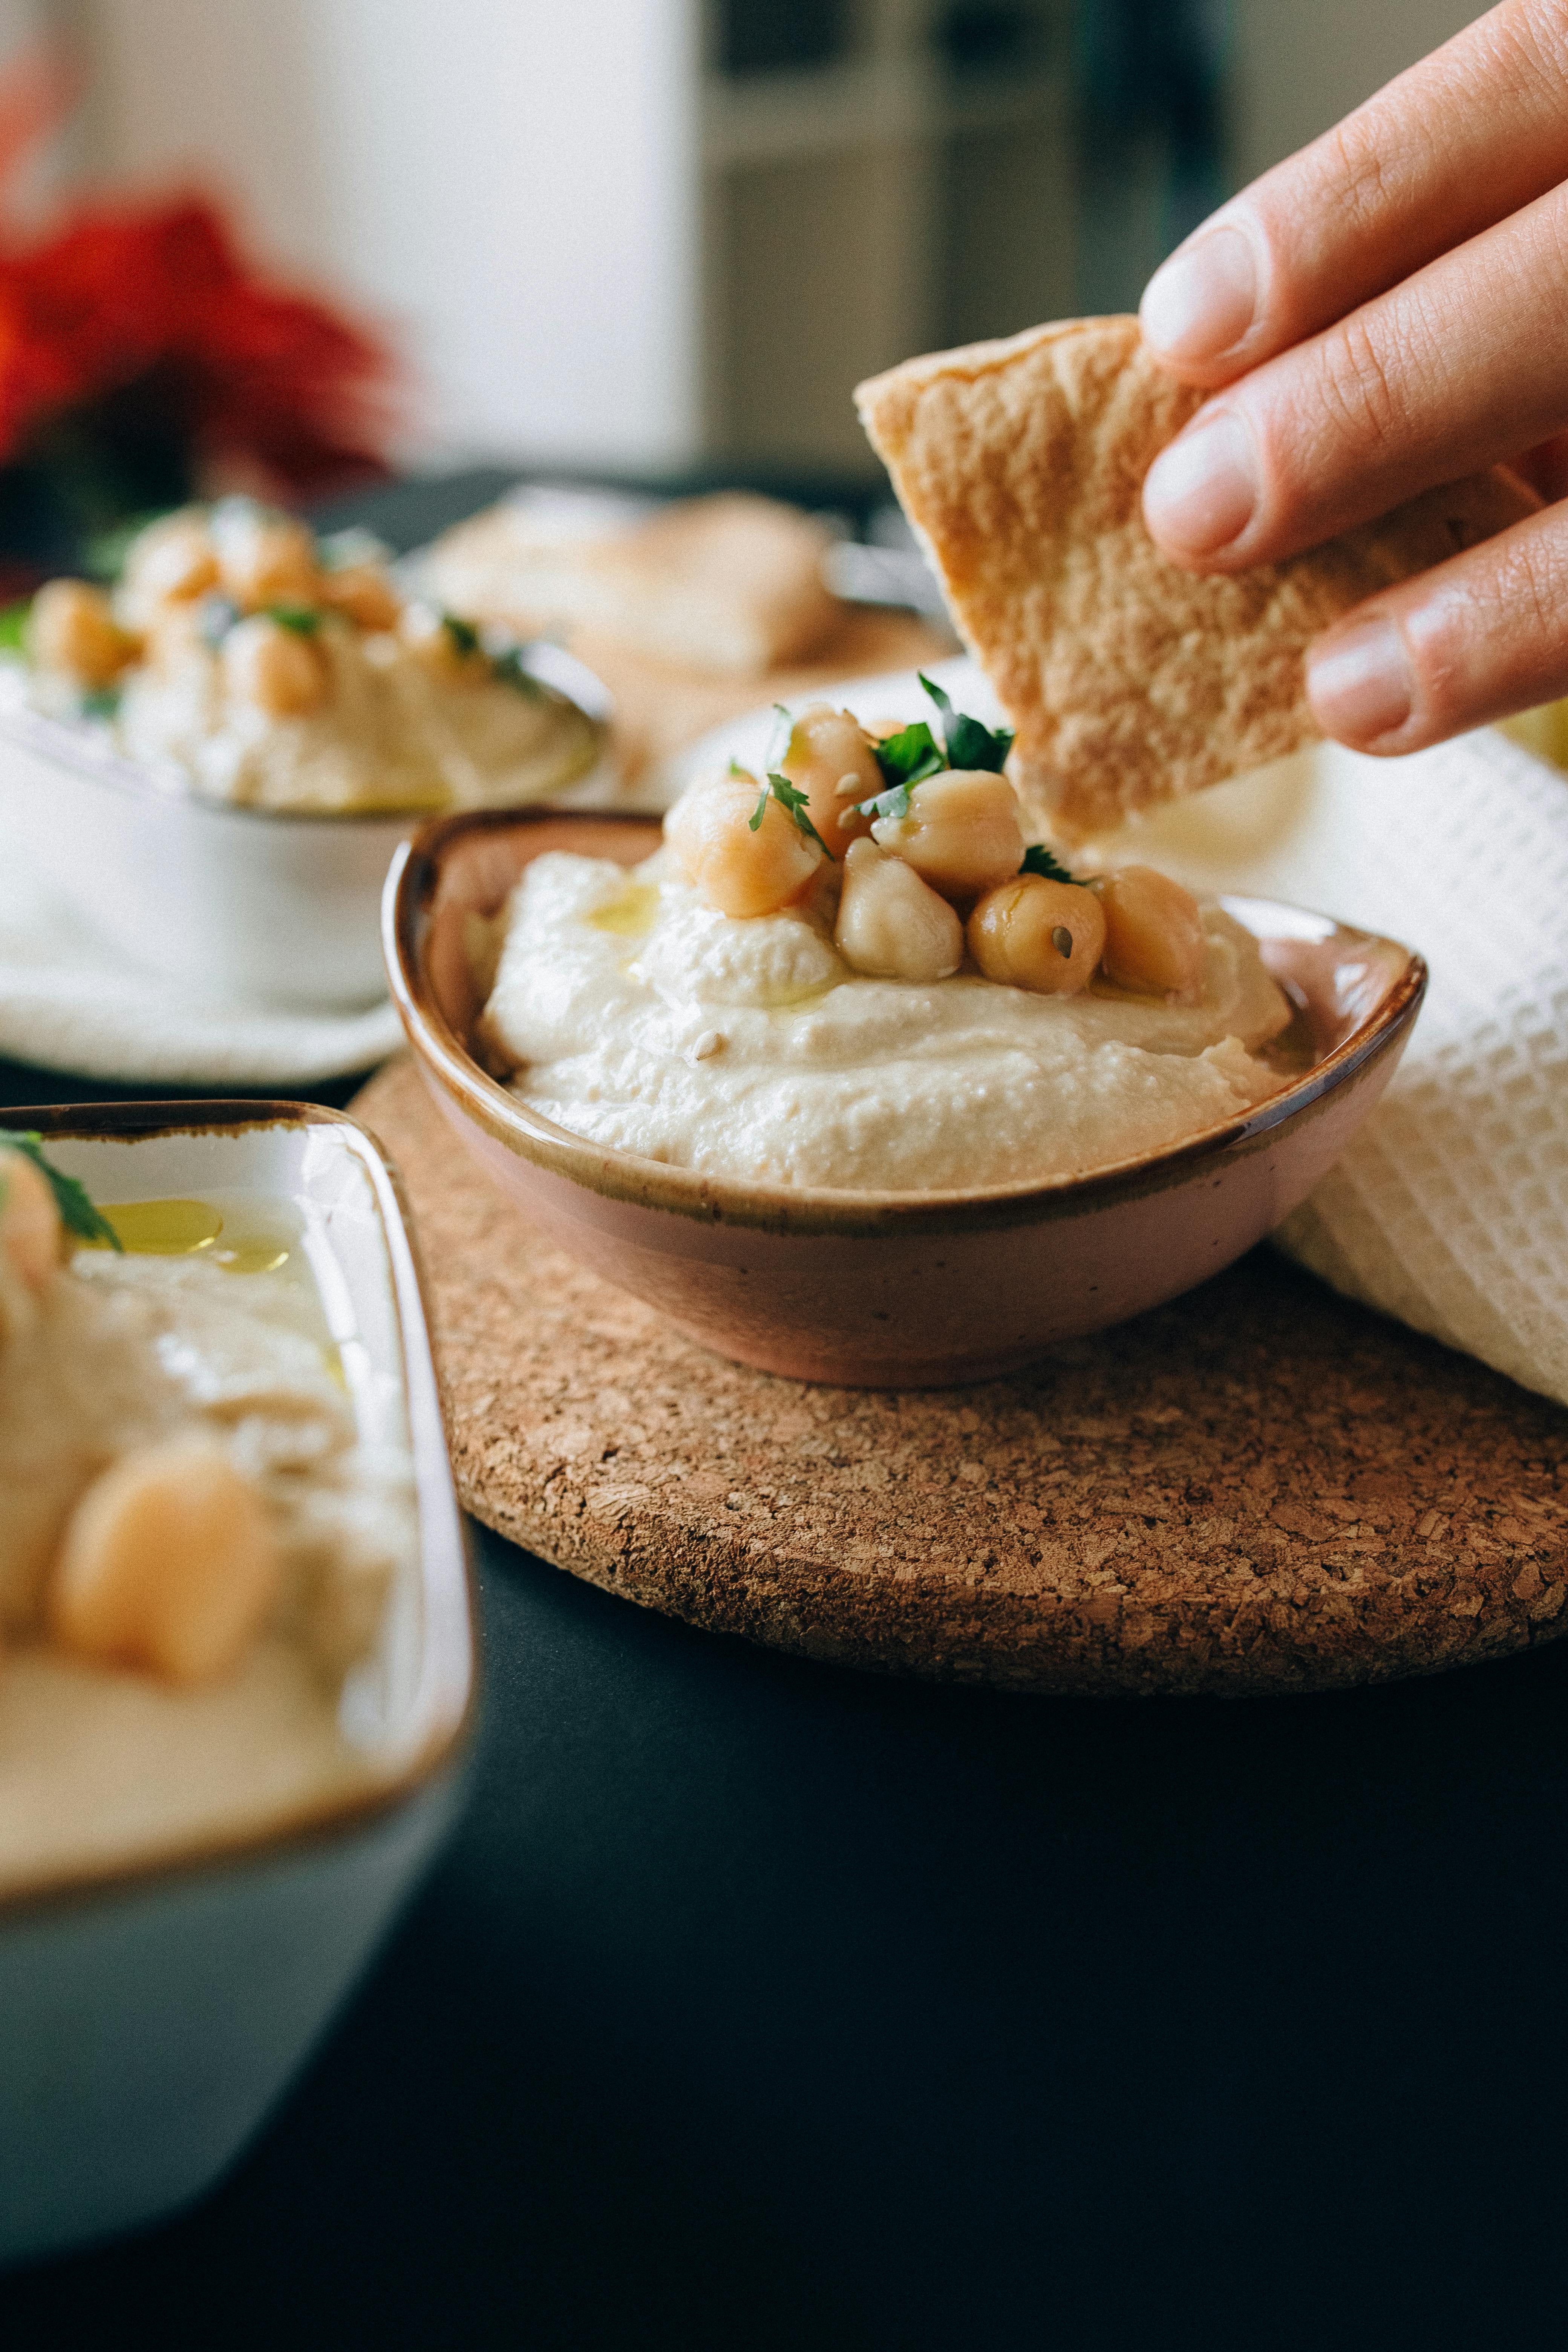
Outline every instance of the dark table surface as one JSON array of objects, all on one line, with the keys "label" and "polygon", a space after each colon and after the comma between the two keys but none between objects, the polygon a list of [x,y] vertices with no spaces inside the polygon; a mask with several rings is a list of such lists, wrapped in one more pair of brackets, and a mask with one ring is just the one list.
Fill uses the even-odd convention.
[{"label": "dark table surface", "polygon": [[[304,2078],[226,2184],[173,2225],[0,2282],[0,2334],[14,2346],[371,2347],[1518,2346],[1559,2338],[1568,2057],[1561,2027],[1568,1944],[1568,1644],[1434,1680],[1325,1697],[1248,1701],[1036,1701],[872,1679],[783,1658],[645,1614],[481,1535],[487,1690],[468,1811],[445,1855]],[[0,1065],[0,1098],[14,1103],[130,1094]]]}]

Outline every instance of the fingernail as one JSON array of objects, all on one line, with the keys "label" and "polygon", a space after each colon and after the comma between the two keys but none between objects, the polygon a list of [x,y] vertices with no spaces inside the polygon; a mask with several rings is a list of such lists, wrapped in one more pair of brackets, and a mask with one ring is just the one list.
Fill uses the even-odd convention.
[{"label": "fingernail", "polygon": [[1412,675],[1402,633],[1393,621],[1379,616],[1342,631],[1310,656],[1307,681],[1309,700],[1314,718],[1326,734],[1352,744],[1369,744],[1402,728],[1411,716],[1414,700]]},{"label": "fingernail", "polygon": [[1159,541],[1194,557],[1204,557],[1232,542],[1250,520],[1258,495],[1251,437],[1238,415],[1225,410],[1182,435],[1157,457],[1145,479],[1142,509],[1150,530]]},{"label": "fingernail", "polygon": [[1139,312],[1144,340],[1158,355],[1182,362],[1199,363],[1217,358],[1241,341],[1253,321],[1257,304],[1257,273],[1251,241],[1242,230],[1220,226],[1163,263],[1146,288]]}]

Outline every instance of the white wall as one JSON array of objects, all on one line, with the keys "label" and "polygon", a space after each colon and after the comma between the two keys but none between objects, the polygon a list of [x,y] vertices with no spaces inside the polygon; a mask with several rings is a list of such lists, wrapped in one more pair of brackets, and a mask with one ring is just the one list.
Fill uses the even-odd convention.
[{"label": "white wall", "polygon": [[423,439],[434,448],[655,464],[690,455],[698,435],[693,0],[69,0],[97,69],[89,142],[95,163],[119,180],[191,176],[231,191],[261,250],[364,304],[400,330],[427,383]]},{"label": "white wall", "polygon": [[1325,131],[1389,80],[1487,11],[1468,0],[1234,0],[1236,87],[1234,148],[1237,184],[1242,184]]}]

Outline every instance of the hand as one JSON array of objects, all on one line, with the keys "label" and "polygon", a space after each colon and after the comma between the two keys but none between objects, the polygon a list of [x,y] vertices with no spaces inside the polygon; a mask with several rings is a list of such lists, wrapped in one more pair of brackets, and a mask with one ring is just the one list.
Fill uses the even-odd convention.
[{"label": "hand", "polygon": [[[1291,556],[1420,492],[1500,460],[1513,464],[1549,501],[1568,491],[1568,0],[1507,0],[1317,141],[1224,205],[1156,272],[1142,299],[1142,332],[1152,352],[1184,382],[1216,392],[1152,467],[1144,486],[1144,518],[1164,552],[1189,570],[1226,572]],[[1548,504],[1541,513],[1416,579],[1369,599],[1315,641],[1309,664],[1308,696],[1322,730],[1365,751],[1399,754],[1568,692],[1568,505]]]}]

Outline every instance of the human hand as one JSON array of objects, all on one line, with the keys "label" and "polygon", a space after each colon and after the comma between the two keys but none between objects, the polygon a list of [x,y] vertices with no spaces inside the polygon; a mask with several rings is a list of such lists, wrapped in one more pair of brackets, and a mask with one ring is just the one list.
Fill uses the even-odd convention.
[{"label": "human hand", "polygon": [[[1324,135],[1226,204],[1163,265],[1146,289],[1140,316],[1151,352],[1186,383],[1215,393],[1152,467],[1144,486],[1144,519],[1163,551],[1188,570],[1226,572],[1287,558],[1431,488],[1499,461],[1510,463],[1551,502],[1568,493],[1568,0],[1507,0]],[[1400,754],[1568,692],[1568,503],[1548,503],[1540,513],[1414,580],[1370,598],[1316,640],[1309,660],[1308,698],[1323,732],[1366,751]]]}]

